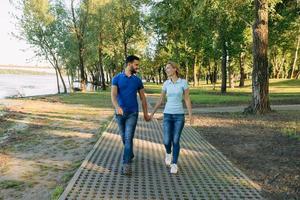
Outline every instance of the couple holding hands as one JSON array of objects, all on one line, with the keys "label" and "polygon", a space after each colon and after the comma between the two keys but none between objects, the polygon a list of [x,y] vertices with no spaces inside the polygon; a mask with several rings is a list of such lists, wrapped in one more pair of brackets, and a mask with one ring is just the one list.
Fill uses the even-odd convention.
[{"label": "couple holding hands", "polygon": [[184,111],[182,101],[184,98],[188,111],[190,124],[193,124],[193,119],[188,84],[186,80],[179,78],[179,66],[175,62],[169,61],[166,65],[164,69],[169,79],[164,82],[159,100],[156,104],[151,115],[148,114],[147,103],[145,95],[144,88],[142,81],[136,74],[139,68],[139,63],[140,59],[136,56],[132,55],[126,58],[126,66],[123,72],[120,73],[113,78],[112,83],[111,96],[113,105],[115,109],[115,118],[117,122],[124,147],[121,173],[125,175],[132,175],[131,166],[130,165],[134,157],[133,150],[133,142],[134,134],[137,123],[139,110],[138,109],[137,94],[138,92],[141,100],[145,121],[151,121],[156,111],[164,101],[165,97],[167,97],[167,102],[164,109],[163,116],[163,141],[166,151],[165,160],[165,164],[170,167],[170,173],[175,174],[178,172],[178,168],[177,163],[180,150],[180,138],[185,122]]}]

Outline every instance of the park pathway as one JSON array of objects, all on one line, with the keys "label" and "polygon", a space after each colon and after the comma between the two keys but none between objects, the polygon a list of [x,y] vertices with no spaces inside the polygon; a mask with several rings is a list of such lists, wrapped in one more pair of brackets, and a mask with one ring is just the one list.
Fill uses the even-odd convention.
[{"label": "park pathway", "polygon": [[242,172],[238,169],[221,153],[204,139],[196,130],[189,126],[184,128],[181,140],[181,151],[179,161],[179,172],[176,176],[170,174],[164,163],[164,158],[165,152],[162,143],[162,127],[160,122],[155,119],[150,122],[145,122],[142,118],[141,112],[137,127],[134,142],[134,146],[135,158],[132,164],[133,174],[131,177],[124,176],[120,174],[121,167],[122,145],[116,122],[113,119],[105,131],[73,177],[60,198],[60,200],[73,199],[82,199],[82,200],[95,199],[188,199],[262,199],[259,186],[255,184]]}]

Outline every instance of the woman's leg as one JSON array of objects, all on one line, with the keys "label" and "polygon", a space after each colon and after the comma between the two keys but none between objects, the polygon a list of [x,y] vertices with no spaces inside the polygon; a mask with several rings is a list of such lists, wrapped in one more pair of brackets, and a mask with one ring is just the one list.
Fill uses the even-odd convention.
[{"label": "woman's leg", "polygon": [[172,116],[169,114],[164,114],[163,125],[163,142],[165,146],[167,154],[170,154],[171,152],[171,146],[172,138],[171,136],[173,129]]},{"label": "woman's leg", "polygon": [[183,129],[185,121],[184,114],[177,114],[175,115],[174,116],[174,121],[173,138],[172,142],[173,144],[173,159],[172,163],[175,164],[177,164],[178,159],[180,150],[180,139],[181,133]]}]

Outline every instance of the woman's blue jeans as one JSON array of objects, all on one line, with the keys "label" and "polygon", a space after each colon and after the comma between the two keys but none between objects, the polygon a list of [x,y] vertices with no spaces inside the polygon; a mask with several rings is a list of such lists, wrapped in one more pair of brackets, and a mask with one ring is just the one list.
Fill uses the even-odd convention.
[{"label": "woman's blue jeans", "polygon": [[184,126],[185,120],[184,114],[168,114],[164,113],[163,124],[163,140],[166,150],[166,151],[169,155],[172,151],[172,146],[173,148],[173,156],[172,163],[177,164],[178,159],[180,150],[180,137]]}]

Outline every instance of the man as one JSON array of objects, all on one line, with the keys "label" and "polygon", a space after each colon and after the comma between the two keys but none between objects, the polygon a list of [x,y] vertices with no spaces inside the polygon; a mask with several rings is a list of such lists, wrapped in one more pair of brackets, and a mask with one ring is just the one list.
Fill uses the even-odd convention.
[{"label": "man", "polygon": [[136,74],[139,68],[139,61],[140,59],[136,56],[132,55],[127,57],[125,70],[114,77],[112,81],[111,97],[113,105],[115,109],[115,118],[118,124],[124,147],[122,166],[122,174],[127,175],[131,175],[131,168],[130,164],[134,156],[133,151],[133,142],[134,134],[138,118],[138,111],[137,93],[139,93],[140,98],[142,105],[145,120],[150,121],[150,117],[148,114],[147,103],[145,95],[144,88],[142,81]]}]

